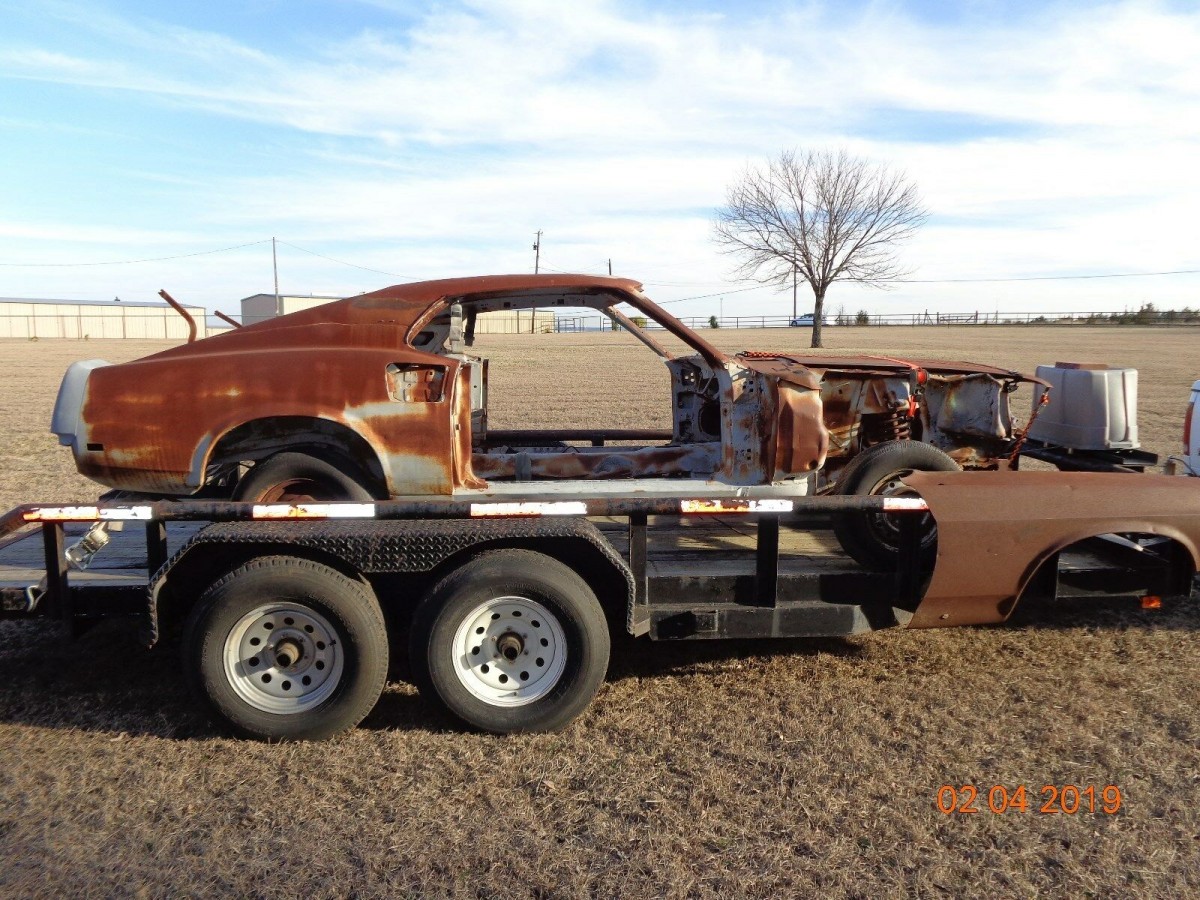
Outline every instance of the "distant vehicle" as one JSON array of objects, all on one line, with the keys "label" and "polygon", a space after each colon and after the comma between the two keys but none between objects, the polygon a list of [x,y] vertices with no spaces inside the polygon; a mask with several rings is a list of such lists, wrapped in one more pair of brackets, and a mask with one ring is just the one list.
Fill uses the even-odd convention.
[{"label": "distant vehicle", "polygon": [[[790,323],[790,327],[812,327],[815,323],[814,314],[810,313],[791,319]],[[827,318],[823,316],[821,322],[823,326],[829,325]]]}]

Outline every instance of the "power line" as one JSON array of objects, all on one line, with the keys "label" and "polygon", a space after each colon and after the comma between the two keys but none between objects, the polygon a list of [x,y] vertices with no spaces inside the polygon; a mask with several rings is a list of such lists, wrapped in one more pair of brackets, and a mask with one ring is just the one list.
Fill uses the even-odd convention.
[{"label": "power line", "polygon": [[658,306],[701,299],[708,299],[714,297],[718,297],[760,289],[767,286],[757,285],[752,287],[740,288],[703,295],[682,298],[666,301],[659,301]]},{"label": "power line", "polygon": [[238,245],[212,250],[154,258],[114,261],[77,263],[0,263],[0,266],[9,267],[81,267],[134,264],[151,262],[172,260],[226,252],[252,246],[268,243],[270,238]]},{"label": "power line", "polygon": [[420,280],[413,276],[380,270],[368,267],[362,266],[315,252],[288,242],[280,240],[279,243],[314,256],[347,266],[379,274],[406,279],[412,281]]},{"label": "power line", "polygon": [[913,279],[893,279],[895,283],[923,284],[970,283],[988,283],[1099,279],[1149,277],[1194,274],[1200,274],[1200,269],[1151,272],[1140,272],[1047,276],[1027,276],[996,278],[966,278],[929,280]]}]

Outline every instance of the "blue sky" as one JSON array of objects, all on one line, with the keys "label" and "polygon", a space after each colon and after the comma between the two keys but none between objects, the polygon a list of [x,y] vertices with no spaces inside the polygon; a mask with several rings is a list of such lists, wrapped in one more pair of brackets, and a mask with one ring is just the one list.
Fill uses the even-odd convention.
[{"label": "blue sky", "polygon": [[[413,278],[533,270],[533,232],[543,230],[543,266],[554,271],[614,272],[643,280],[654,298],[668,301],[738,289],[712,239],[711,212],[743,167],[791,147],[839,147],[902,169],[917,183],[932,217],[902,256],[919,283],[884,291],[837,285],[828,300],[851,311],[1119,309],[1151,300],[1161,307],[1200,306],[1200,275],[1081,281],[960,283],[967,279],[1200,269],[1195,210],[1200,207],[1200,8],[1180,3],[938,3],[626,2],[250,0],[239,3],[62,2],[0,3],[0,296],[148,300],[164,287],[185,301],[236,313],[238,297],[272,290],[269,237],[278,236],[281,291],[350,294]],[[724,312],[790,312],[790,297],[762,290],[729,294]],[[256,242],[240,250],[128,265],[77,265],[188,254]],[[710,298],[672,304],[683,315],[708,315],[720,301]]]}]

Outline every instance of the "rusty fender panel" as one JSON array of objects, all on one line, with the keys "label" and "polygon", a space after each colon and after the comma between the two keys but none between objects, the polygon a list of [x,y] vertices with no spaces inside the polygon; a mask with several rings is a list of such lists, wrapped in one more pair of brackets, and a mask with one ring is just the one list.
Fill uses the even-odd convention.
[{"label": "rusty fender panel", "polygon": [[[360,345],[348,334],[351,346],[288,346],[196,354],[164,353],[122,365],[97,369],[90,380],[82,417],[88,429],[88,440],[104,446],[79,464],[80,472],[118,488],[185,492],[184,477],[200,461],[205,461],[220,437],[234,427],[263,418],[295,416],[318,418],[346,425],[365,439],[379,456],[393,493],[451,493],[453,480],[451,400],[444,395],[439,402],[398,402],[389,394],[385,371],[389,362],[444,367],[451,385],[457,375],[457,362],[404,348],[388,349]],[[180,349],[202,347],[204,341]]]},{"label": "rusty fender panel", "polygon": [[930,377],[924,389],[930,424],[935,431],[1003,440],[1011,438],[1011,424],[1004,382],[988,374]]},{"label": "rusty fender panel", "polygon": [[937,559],[930,585],[908,626],[915,628],[1004,622],[1038,566],[1055,552],[1097,534],[1129,532],[1163,535],[1179,542],[1191,556],[1194,568],[1200,566],[1200,481],[1153,475],[1133,477],[1122,473],[1002,472],[915,473],[903,479],[926,500],[938,527]]},{"label": "rusty fender panel", "polygon": [[813,471],[821,466],[829,450],[830,434],[823,421],[821,392],[799,388],[790,383],[781,381],[777,385],[777,403],[778,411],[774,460],[774,479],[779,479]]}]

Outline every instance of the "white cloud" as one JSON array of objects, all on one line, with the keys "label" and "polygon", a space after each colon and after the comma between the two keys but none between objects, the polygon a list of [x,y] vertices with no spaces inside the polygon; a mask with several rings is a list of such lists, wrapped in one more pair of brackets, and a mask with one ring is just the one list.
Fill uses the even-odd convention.
[{"label": "white cloud", "polygon": [[[544,228],[548,259],[563,267],[596,267],[613,255],[620,271],[652,281],[659,272],[669,297],[717,290],[729,267],[710,242],[708,213],[744,164],[796,144],[837,144],[908,169],[936,217],[904,255],[924,278],[1199,267],[1200,257],[1189,238],[1200,195],[1194,160],[1200,112],[1200,14],[1139,2],[1100,6],[1053,5],[991,25],[922,23],[894,5],[872,4],[855,13],[786,6],[758,17],[662,11],[604,0],[566,4],[472,1],[428,6],[415,22],[406,3],[394,30],[372,25],[341,41],[310,34],[291,48],[103,12],[91,6],[55,5],[48,8],[78,38],[59,47],[0,37],[0,76],[125,92],[179,112],[202,111],[195,141],[214,115],[273,128],[281,143],[269,176],[229,168],[203,180],[180,170],[143,173],[174,189],[192,214],[165,241],[210,246],[273,233],[367,266],[428,276],[523,267],[534,229]],[[164,244],[164,235],[73,220],[60,230],[64,213],[38,209],[7,217],[18,241],[5,251],[42,252],[50,256],[73,244],[121,258]],[[289,254],[288,268],[320,291],[378,286],[377,276]],[[192,272],[217,295],[262,269],[232,263],[216,283],[209,260],[158,271]],[[966,288],[909,287],[888,295],[843,291],[892,306],[932,294],[969,305]],[[1054,298],[1072,296],[1066,284],[1044,287]],[[1193,280],[1162,288],[1185,297]],[[1081,302],[1098,296],[1094,285],[1075,291]]]}]

